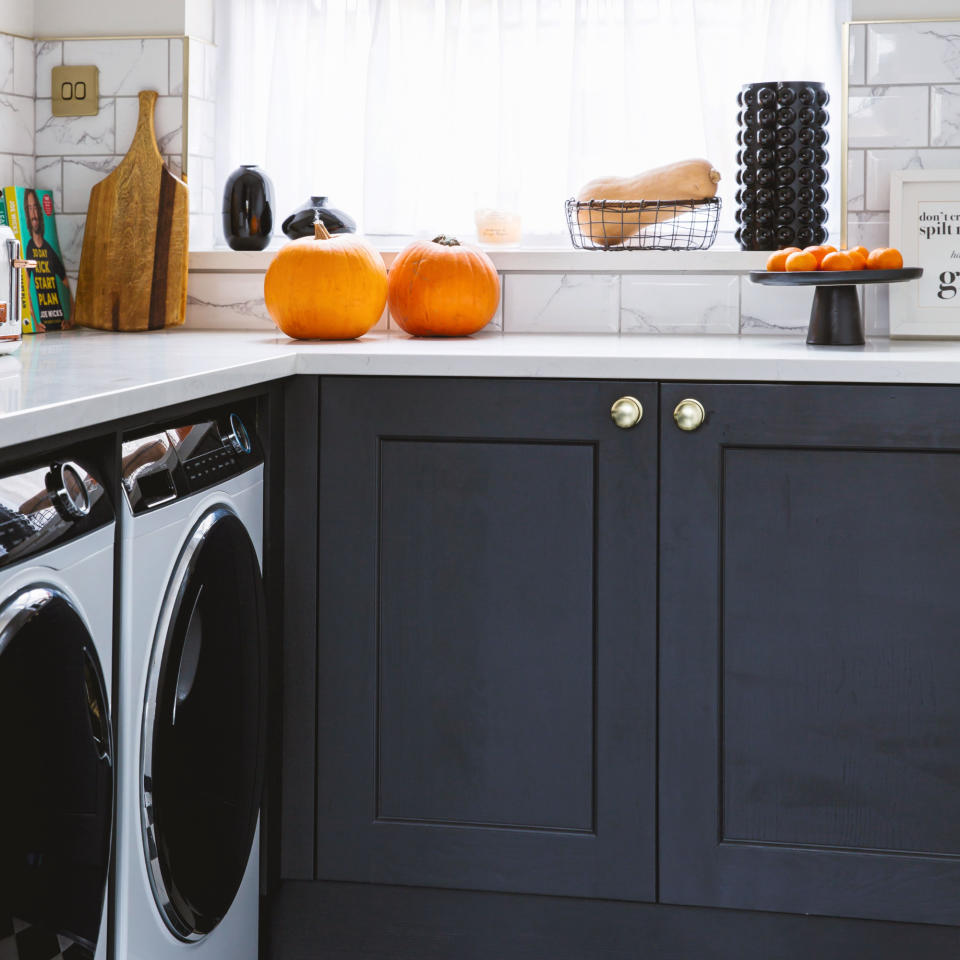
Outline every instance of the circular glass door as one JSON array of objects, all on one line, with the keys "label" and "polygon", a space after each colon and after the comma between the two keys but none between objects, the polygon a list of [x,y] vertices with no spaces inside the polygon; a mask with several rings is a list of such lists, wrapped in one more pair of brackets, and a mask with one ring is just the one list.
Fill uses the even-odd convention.
[{"label": "circular glass door", "polygon": [[106,688],[94,644],[83,621],[68,599],[54,587],[39,585],[25,590],[0,607],[0,759],[3,787],[0,791],[0,956],[24,956],[32,950],[44,951],[49,946],[61,953],[64,938],[75,943],[70,955],[92,954],[96,948],[108,877],[113,807],[112,745]]},{"label": "circular glass door", "polygon": [[154,895],[168,928],[182,940],[197,940],[210,932],[226,914],[238,891],[250,856],[261,801],[265,748],[267,640],[262,582],[256,550],[239,518],[224,506],[208,512],[194,528],[179,558],[159,622],[151,661],[144,715],[141,789],[144,841]]}]

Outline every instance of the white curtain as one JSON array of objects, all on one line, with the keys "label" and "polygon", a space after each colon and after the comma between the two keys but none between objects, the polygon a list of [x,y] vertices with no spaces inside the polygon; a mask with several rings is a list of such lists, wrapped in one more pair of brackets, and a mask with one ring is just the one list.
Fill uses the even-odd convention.
[{"label": "white curtain", "polygon": [[706,156],[721,171],[726,229],[732,227],[736,164],[736,93],[743,83],[770,80],[820,80],[830,90],[830,227],[839,230],[841,25],[849,16],[849,0],[498,0],[219,0],[217,19],[218,64],[218,183],[240,163],[260,163],[275,182],[280,219],[311,195],[321,194],[356,218],[367,235],[472,234],[476,207],[497,206],[521,213],[525,242],[560,241],[565,233],[563,203],[583,182],[605,174],[630,174],[687,157]]}]

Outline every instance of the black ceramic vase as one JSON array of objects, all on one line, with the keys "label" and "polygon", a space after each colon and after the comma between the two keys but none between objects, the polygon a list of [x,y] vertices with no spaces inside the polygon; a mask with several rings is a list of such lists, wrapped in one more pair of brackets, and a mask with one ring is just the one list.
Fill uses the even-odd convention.
[{"label": "black ceramic vase", "polygon": [[263,250],[268,245],[273,229],[273,186],[266,174],[255,165],[242,165],[229,176],[225,185],[223,201],[223,228],[226,241],[231,248],[237,250]]},{"label": "black ceramic vase", "polygon": [[356,231],[356,222],[346,213],[328,205],[328,198],[324,196],[312,196],[283,221],[282,228],[285,235],[291,239],[314,235],[313,223],[318,217],[331,235],[342,233],[352,233]]},{"label": "black ceramic vase", "polygon": [[789,246],[804,247],[826,241],[827,153],[828,94],[823,84],[812,82],[771,82],[745,85],[738,95],[738,150],[736,239],[743,250],[773,250]]}]

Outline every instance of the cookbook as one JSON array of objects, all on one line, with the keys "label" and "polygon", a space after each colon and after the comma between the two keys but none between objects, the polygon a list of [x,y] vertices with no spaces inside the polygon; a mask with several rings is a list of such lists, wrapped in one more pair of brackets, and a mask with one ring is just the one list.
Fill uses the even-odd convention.
[{"label": "cookbook", "polygon": [[21,243],[22,255],[25,259],[36,261],[36,267],[27,271],[27,277],[22,287],[22,327],[24,334],[63,329],[70,326],[70,294],[57,231],[52,191],[9,186],[2,189],[3,202],[0,206],[0,224],[8,224]]}]

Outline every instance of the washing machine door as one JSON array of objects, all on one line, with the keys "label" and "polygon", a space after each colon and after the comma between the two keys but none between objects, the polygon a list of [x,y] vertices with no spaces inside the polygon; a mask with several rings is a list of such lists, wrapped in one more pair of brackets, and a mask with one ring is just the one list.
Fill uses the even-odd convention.
[{"label": "washing machine door", "polygon": [[106,689],[94,643],[83,620],[68,598],[54,586],[38,585],[23,590],[0,606],[0,761],[3,785],[0,789],[0,956],[58,956],[72,940],[71,956],[92,954],[96,949],[108,876],[113,808],[113,755]]},{"label": "washing machine door", "polygon": [[261,801],[265,752],[267,639],[262,582],[257,554],[242,521],[225,506],[210,510],[195,526],[178,560],[158,625],[150,669],[144,712],[141,790],[143,835],[153,893],[168,928],[183,941],[198,940],[214,929],[228,911],[240,887],[252,846]]}]

